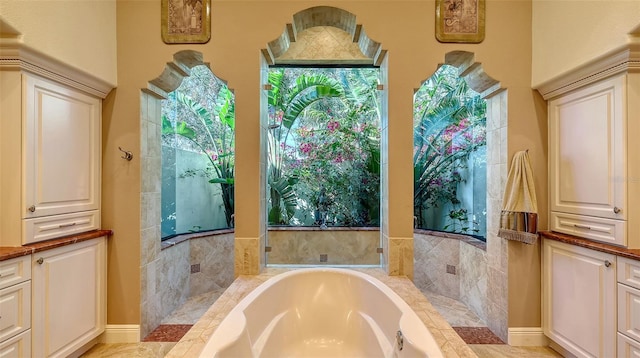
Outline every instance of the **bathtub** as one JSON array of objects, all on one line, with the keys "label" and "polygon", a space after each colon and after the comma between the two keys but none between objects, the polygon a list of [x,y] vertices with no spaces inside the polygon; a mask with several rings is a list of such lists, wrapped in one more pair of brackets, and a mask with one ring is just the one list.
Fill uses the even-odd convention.
[{"label": "bathtub", "polygon": [[347,269],[329,268],[296,269],[273,277],[262,284],[240,301],[223,320],[207,342],[200,357],[352,357],[443,357],[442,352],[431,334],[413,310],[393,290],[377,279],[363,273]]}]

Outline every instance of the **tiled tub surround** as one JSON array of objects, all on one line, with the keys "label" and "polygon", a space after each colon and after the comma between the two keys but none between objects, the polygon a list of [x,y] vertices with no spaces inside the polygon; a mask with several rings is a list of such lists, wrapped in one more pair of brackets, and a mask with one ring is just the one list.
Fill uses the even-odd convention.
[{"label": "tiled tub surround", "polygon": [[[271,227],[268,232],[268,245],[272,249],[267,255],[267,264],[320,265],[380,265],[380,255],[377,250],[381,242],[379,228],[375,227],[369,228],[333,228],[321,229],[317,227],[289,227],[275,228]],[[321,261],[321,255],[326,255],[326,261]]]},{"label": "tiled tub surround", "polygon": [[[390,356],[390,351],[401,350],[399,357],[412,357],[427,356],[433,358],[443,358],[437,343],[415,312],[390,288],[371,276],[354,270],[329,267],[310,267],[288,271],[273,277],[255,289],[237,304],[215,330],[202,351],[201,357],[299,357],[375,357]],[[398,342],[398,329],[404,338],[403,343]]]},{"label": "tiled tub surround", "polygon": [[209,291],[222,289],[227,287],[234,281],[233,263],[234,253],[234,233],[227,230],[216,233],[184,235],[178,238],[167,240],[157,245],[158,253],[143,250],[142,255],[150,255],[155,258],[141,268],[141,317],[140,335],[141,340],[154,330],[169,315],[189,298]]},{"label": "tiled tub surround", "polygon": [[[488,273],[486,243],[468,236],[420,230],[416,230],[414,234],[414,249],[415,253],[414,274],[414,283],[420,290],[433,292],[462,302],[484,322],[488,324],[488,304],[487,297],[498,292],[487,289]],[[494,296],[493,301],[501,299]]]},{"label": "tiled tub surround", "polygon": [[[171,358],[198,357],[209,338],[224,318],[239,301],[255,288],[268,279],[290,269],[284,268],[267,268],[258,276],[239,276],[224,293],[209,309],[205,314],[165,357]],[[421,293],[409,279],[403,276],[390,276],[381,269],[375,268],[361,268],[356,270],[371,275],[384,283],[396,292],[417,314],[431,333],[440,347],[445,357],[477,357],[475,353],[471,350]]]}]

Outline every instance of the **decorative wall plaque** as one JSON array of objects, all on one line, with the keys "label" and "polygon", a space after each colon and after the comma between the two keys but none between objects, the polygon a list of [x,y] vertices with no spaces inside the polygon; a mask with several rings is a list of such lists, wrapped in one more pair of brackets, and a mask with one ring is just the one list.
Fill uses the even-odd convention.
[{"label": "decorative wall plaque", "polygon": [[205,43],[209,41],[210,37],[210,0],[161,0],[161,26],[162,38],[164,42],[169,44],[188,43]]},{"label": "decorative wall plaque", "polygon": [[479,43],[484,40],[485,32],[485,0],[436,0],[436,37],[438,41],[443,42],[468,43]]}]

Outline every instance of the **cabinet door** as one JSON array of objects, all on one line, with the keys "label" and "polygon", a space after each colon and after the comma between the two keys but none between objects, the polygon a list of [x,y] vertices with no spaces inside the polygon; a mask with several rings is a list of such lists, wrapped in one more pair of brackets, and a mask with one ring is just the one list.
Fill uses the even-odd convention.
[{"label": "cabinet door", "polygon": [[66,357],[102,333],[105,326],[105,294],[106,290],[105,247],[105,238],[99,238],[47,251],[34,255],[32,278],[33,296],[33,322],[32,326],[33,342],[33,354],[37,357]]},{"label": "cabinet door", "polygon": [[29,329],[31,325],[31,281],[25,281],[25,282],[0,290],[0,342]]},{"label": "cabinet door", "polygon": [[578,357],[614,357],[616,349],[616,293],[615,256],[597,251],[549,240],[543,240],[543,328],[545,335]]},{"label": "cabinet door", "polygon": [[631,339],[619,333],[618,334],[618,339],[617,358],[633,358],[640,357],[640,342]]},{"label": "cabinet door", "polygon": [[640,290],[622,284],[618,284],[618,331],[623,334],[635,340],[640,342]]},{"label": "cabinet door", "polygon": [[31,357],[31,332],[32,331],[28,330],[22,333],[4,341],[0,342],[0,358],[26,358]]},{"label": "cabinet door", "polygon": [[549,167],[551,211],[624,220],[626,216],[626,169],[625,165],[626,131],[626,76],[618,76],[576,91],[549,102]]},{"label": "cabinet door", "polygon": [[101,103],[99,99],[26,73],[23,78],[24,98],[24,155],[23,218],[30,218],[82,211],[99,209],[100,145],[100,129]]}]

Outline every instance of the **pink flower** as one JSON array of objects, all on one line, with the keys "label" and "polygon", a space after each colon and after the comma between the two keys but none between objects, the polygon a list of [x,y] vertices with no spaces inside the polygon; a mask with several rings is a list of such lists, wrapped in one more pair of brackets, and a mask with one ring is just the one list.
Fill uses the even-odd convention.
[{"label": "pink flower", "polygon": [[329,121],[327,124],[327,129],[331,132],[333,132],[339,128],[339,122],[335,121]]},{"label": "pink flower", "polygon": [[303,143],[300,145],[300,149],[303,153],[308,154],[313,149],[313,145],[310,143]]},{"label": "pink flower", "polygon": [[206,150],[207,155],[210,156],[213,161],[217,160],[218,158],[218,154],[215,152],[211,150]]}]

